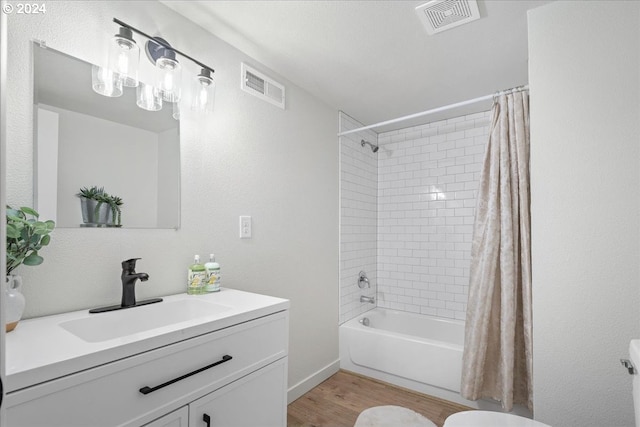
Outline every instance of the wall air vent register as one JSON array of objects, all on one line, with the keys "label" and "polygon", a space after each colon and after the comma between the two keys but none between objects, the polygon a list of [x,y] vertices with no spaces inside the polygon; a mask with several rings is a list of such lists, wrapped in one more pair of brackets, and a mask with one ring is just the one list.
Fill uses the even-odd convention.
[{"label": "wall air vent register", "polygon": [[241,89],[246,92],[283,109],[285,109],[285,86],[263,74],[244,63],[241,63]]}]

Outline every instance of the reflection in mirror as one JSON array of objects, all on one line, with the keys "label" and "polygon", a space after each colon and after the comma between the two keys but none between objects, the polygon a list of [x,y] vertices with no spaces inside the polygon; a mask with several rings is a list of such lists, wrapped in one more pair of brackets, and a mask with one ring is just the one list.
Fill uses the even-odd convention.
[{"label": "reflection in mirror", "polygon": [[109,194],[122,198],[121,223],[123,228],[179,228],[180,198],[179,121],[172,117],[172,105],[166,102],[161,111],[146,111],[136,106],[136,88],[125,87],[122,96],[115,98],[102,96],[92,91],[92,65],[63,53],[34,43],[34,196],[36,208],[44,218],[54,219],[58,227],[101,226],[94,223],[84,224],[79,194],[81,188],[99,187]]}]

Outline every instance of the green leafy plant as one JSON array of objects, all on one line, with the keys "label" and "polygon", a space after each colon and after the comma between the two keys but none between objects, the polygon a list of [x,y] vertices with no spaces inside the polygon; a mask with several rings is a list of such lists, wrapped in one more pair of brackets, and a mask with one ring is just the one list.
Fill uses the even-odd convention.
[{"label": "green leafy plant", "polygon": [[75,194],[79,197],[82,197],[93,200],[97,200],[97,198],[104,194],[104,188],[102,187],[93,186],[91,187],[83,187],[81,188],[79,193]]},{"label": "green leafy plant", "polygon": [[121,207],[124,203],[120,197],[116,196],[110,196],[109,200],[108,202],[112,212],[112,218],[114,219],[114,223],[119,226],[121,225]]},{"label": "green leafy plant", "polygon": [[26,207],[22,207],[17,210],[7,205],[6,210],[6,232],[7,236],[6,247],[6,272],[8,276],[14,269],[23,264],[29,266],[34,266],[42,264],[44,260],[39,254],[38,251],[50,243],[50,233],[55,229],[55,222],[51,220],[44,221],[40,221],[38,212],[33,209]]}]

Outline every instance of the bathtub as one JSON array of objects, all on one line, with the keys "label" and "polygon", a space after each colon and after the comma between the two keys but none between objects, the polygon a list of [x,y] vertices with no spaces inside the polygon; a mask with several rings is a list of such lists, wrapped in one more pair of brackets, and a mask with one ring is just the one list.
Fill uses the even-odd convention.
[{"label": "bathtub", "polygon": [[[459,396],[464,338],[464,322],[379,308],[375,308],[341,325],[339,329],[340,343],[340,364],[341,368],[424,393],[466,404],[470,403]],[[360,323],[363,318],[369,319],[369,327]]]},{"label": "bathtub", "polygon": [[[462,365],[462,354],[464,343],[464,322],[379,308],[375,308],[343,324],[339,327],[340,351],[340,368],[346,370],[473,408],[502,412],[500,404],[494,401],[486,400],[470,401],[460,397],[460,388]],[[521,405],[514,405],[513,414],[531,418],[533,413]],[[369,319],[369,327],[359,323],[364,318]]]}]

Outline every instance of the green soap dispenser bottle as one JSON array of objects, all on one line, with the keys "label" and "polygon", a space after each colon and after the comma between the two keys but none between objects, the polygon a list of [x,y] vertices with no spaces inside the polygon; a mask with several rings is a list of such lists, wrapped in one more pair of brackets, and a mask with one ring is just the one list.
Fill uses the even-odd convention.
[{"label": "green soap dispenser bottle", "polygon": [[194,260],[194,264],[191,265],[188,270],[188,282],[187,293],[190,295],[203,294],[205,291],[207,276],[206,270],[204,265],[200,264],[200,260],[199,255],[195,255]]},{"label": "green soap dispenser bottle", "polygon": [[204,266],[206,271],[207,277],[206,288],[206,292],[216,292],[220,291],[220,285],[221,279],[220,266],[215,260],[215,255],[210,253],[209,261]]}]

